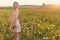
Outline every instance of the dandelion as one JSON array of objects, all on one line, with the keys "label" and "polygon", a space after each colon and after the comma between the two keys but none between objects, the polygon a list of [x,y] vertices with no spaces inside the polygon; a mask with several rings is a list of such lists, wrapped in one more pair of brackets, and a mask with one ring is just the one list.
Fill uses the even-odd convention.
[{"label": "dandelion", "polygon": [[27,30],[29,30],[28,26],[27,28],[26,26]]},{"label": "dandelion", "polygon": [[48,37],[44,37],[43,39],[48,39]]},{"label": "dandelion", "polygon": [[50,29],[49,27],[48,30]]},{"label": "dandelion", "polygon": [[11,17],[8,18],[11,19]]},{"label": "dandelion", "polygon": [[8,37],[10,35],[7,34],[6,36]]},{"label": "dandelion", "polygon": [[24,29],[26,29],[25,27]]},{"label": "dandelion", "polygon": [[30,30],[26,31],[29,32],[30,32]]},{"label": "dandelion", "polygon": [[32,28],[33,28],[33,26],[29,27]]},{"label": "dandelion", "polygon": [[42,22],[41,19],[40,22]]},{"label": "dandelion", "polygon": [[3,23],[2,25],[4,25]]},{"label": "dandelion", "polygon": [[33,30],[33,28],[30,29]]},{"label": "dandelion", "polygon": [[37,25],[40,26],[40,24]]},{"label": "dandelion", "polygon": [[53,24],[51,24],[51,26],[56,26]]},{"label": "dandelion", "polygon": [[53,31],[50,32],[53,33]]},{"label": "dandelion", "polygon": [[23,32],[25,31],[24,29]]},{"label": "dandelion", "polygon": [[53,40],[55,37],[56,36],[53,36]]}]

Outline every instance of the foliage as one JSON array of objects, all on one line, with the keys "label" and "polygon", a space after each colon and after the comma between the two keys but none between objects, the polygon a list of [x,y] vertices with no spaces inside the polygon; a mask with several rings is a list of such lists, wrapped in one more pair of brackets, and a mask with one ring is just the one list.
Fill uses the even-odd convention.
[{"label": "foliage", "polygon": [[[57,35],[60,35],[60,17],[59,12],[60,14],[59,9],[53,10],[55,9],[50,8],[52,9],[46,8],[48,9],[43,8],[45,9],[40,8],[36,8],[32,9],[33,8],[28,9],[30,8],[24,9],[25,8],[20,8],[19,11],[20,13],[18,18],[21,25],[21,33],[20,31],[19,36],[20,40],[44,40],[46,38],[49,40],[56,40]],[[12,9],[6,9],[8,8],[2,9],[4,8],[0,9],[0,40],[14,40],[14,35],[12,31],[11,33],[11,30],[9,28],[9,24],[11,19],[11,15]]]}]

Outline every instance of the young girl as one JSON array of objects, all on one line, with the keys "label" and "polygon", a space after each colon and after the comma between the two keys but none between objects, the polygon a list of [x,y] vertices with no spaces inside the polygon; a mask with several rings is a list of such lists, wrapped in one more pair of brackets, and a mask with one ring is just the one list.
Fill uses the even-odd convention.
[{"label": "young girl", "polygon": [[13,5],[13,12],[11,16],[11,20],[10,27],[11,30],[14,34],[15,40],[19,40],[18,35],[18,34],[20,31],[20,26],[18,18],[19,13],[18,6],[19,6],[18,2],[14,2]]}]

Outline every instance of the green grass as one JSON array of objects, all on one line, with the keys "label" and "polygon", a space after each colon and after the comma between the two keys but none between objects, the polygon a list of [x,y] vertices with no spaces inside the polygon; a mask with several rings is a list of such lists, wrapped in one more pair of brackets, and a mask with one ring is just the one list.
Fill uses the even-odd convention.
[{"label": "green grass", "polygon": [[[48,39],[49,40],[56,40],[58,34],[59,36],[60,34],[60,17],[59,13],[60,15],[59,9],[54,9],[56,8],[52,9],[54,8],[32,8],[34,9],[30,8],[25,8],[27,9],[23,8],[20,8],[19,11],[20,13],[18,18],[21,25],[21,33],[20,31],[19,36],[20,40],[45,40],[43,39],[47,37]],[[10,18],[12,10],[10,7],[9,9],[5,8],[6,9],[3,8],[1,9],[0,10],[0,40],[14,40],[14,36],[13,32],[10,31],[9,26],[10,20],[11,16]]]}]

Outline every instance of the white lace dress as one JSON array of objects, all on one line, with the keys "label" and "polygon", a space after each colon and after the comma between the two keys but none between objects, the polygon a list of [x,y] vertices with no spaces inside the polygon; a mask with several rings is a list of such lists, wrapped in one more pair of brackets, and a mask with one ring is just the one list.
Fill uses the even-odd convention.
[{"label": "white lace dress", "polygon": [[15,15],[17,19],[15,26],[16,26],[13,30],[13,32],[20,32],[21,31],[20,24],[18,18],[19,12],[17,8],[14,12],[13,10],[12,16],[12,20],[11,18],[12,24],[14,20],[13,16]]}]

